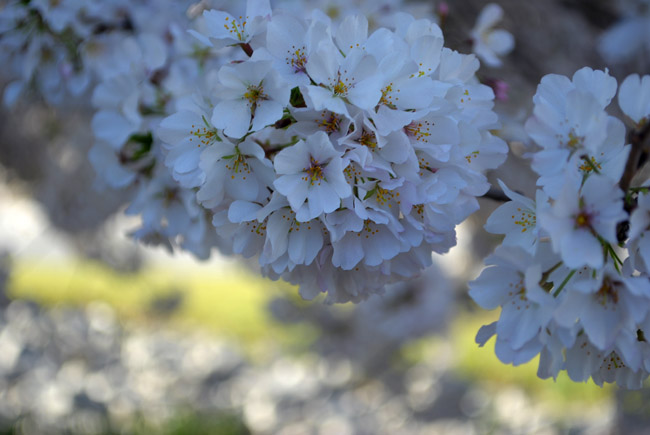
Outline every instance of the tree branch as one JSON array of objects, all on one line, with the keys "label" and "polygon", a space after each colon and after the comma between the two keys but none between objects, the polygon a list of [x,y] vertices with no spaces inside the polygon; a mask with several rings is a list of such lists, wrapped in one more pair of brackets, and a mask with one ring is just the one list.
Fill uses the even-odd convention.
[{"label": "tree branch", "polygon": [[[639,166],[642,162],[641,158],[647,150],[650,145],[650,122],[646,122],[646,124],[639,129],[631,130],[628,134],[628,141],[631,145],[631,149],[626,164],[624,172],[619,182],[619,186],[625,194],[624,210],[629,214],[636,208],[636,200],[629,191],[632,180],[636,174]],[[629,220],[625,220],[617,225],[617,239],[619,243],[624,243],[628,236],[629,228]]]},{"label": "tree branch", "polygon": [[628,135],[628,141],[631,145],[631,149],[628,158],[624,172],[619,183],[620,188],[625,192],[629,189],[633,178],[637,171],[641,158],[641,157],[650,145],[650,122],[646,122],[645,125],[638,129],[631,130]]},{"label": "tree branch", "polygon": [[488,192],[484,194],[481,198],[486,198],[491,199],[495,201],[502,202],[507,202],[512,200],[506,196],[501,190],[493,187],[491,187]]}]

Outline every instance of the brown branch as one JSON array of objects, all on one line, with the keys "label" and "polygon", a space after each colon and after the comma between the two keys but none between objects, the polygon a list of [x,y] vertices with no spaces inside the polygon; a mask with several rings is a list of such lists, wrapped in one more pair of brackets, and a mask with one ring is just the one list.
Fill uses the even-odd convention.
[{"label": "brown branch", "polygon": [[650,147],[650,122],[646,122],[645,125],[638,129],[631,130],[628,135],[628,141],[631,145],[631,149],[626,164],[624,172],[619,182],[620,187],[625,193],[629,189],[633,178],[637,172],[641,158],[644,152],[647,152],[648,147]]},{"label": "brown branch", "polygon": [[252,57],[253,53],[253,50],[249,43],[239,43],[240,46],[246,54],[250,57]]},{"label": "brown branch", "polygon": [[274,126],[277,129],[281,129],[287,127],[292,124],[292,119],[289,117],[285,118],[283,118],[275,122]]},{"label": "brown branch", "polygon": [[262,142],[261,140],[257,139],[253,139],[253,141],[259,145],[264,151],[265,155],[265,157],[270,159],[272,155],[280,151],[288,145],[285,144],[277,146],[272,146],[268,141],[266,142]]},{"label": "brown branch", "polygon": [[[641,158],[647,151],[650,146],[650,122],[647,122],[645,125],[638,129],[631,130],[628,134],[627,140],[631,145],[630,153],[627,160],[624,172],[619,182],[619,186],[625,194],[624,210],[630,215],[636,207],[636,198],[628,194],[631,183],[639,168],[639,166],[642,162]],[[619,243],[624,243],[628,239],[629,225],[629,220],[625,220],[617,225],[617,239]]]},{"label": "brown branch", "polygon": [[507,202],[512,200],[506,196],[500,189],[497,189],[493,187],[491,187],[488,192],[481,196],[482,198],[486,198],[491,199],[495,201],[502,202]]}]

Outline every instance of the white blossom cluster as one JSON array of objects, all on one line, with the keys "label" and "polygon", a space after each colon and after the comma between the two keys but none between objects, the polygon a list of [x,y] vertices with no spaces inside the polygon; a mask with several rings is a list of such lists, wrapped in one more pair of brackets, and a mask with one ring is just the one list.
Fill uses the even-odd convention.
[{"label": "white blossom cluster", "polygon": [[[216,248],[225,253],[257,258],[264,275],[298,284],[303,297],[310,299],[325,291],[329,302],[361,301],[390,283],[414,277],[431,263],[431,252],[444,253],[455,244],[455,227],[479,207],[476,198],[490,189],[483,172],[503,163],[508,147],[491,132],[501,126],[493,109],[494,91],[477,80],[478,59],[445,48],[443,34],[433,15],[418,19],[404,12],[401,0],[362,1],[320,0],[311,3],[283,0],[272,9],[269,0],[187,2],[151,0],[0,0],[0,59],[13,80],[4,91],[4,103],[12,105],[33,88],[51,105],[92,103],[94,143],[88,157],[98,173],[98,187],[130,190],[132,197],[125,213],[141,216],[142,225],[132,235],[143,242],[185,249],[204,259]],[[616,382],[623,387],[639,387],[650,372],[650,234],[650,184],[636,176],[639,148],[650,134],[650,76],[630,75],[620,86],[605,72],[582,68],[571,78],[547,74],[539,84],[525,132],[540,147],[529,157],[538,177],[535,201],[501,186],[511,200],[495,210],[485,226],[489,232],[506,235],[479,278],[471,283],[470,296],[484,309],[502,308],[499,320],[482,328],[476,339],[482,345],[496,333],[496,355],[506,363],[521,364],[539,355],[539,377],[555,377],[564,369],[573,381]],[[474,52],[489,66],[497,67],[515,44],[511,34],[495,27],[504,12],[492,3],[484,9],[470,35]],[[602,53],[628,53],[607,45],[640,49],[647,41],[647,16],[640,16],[611,30],[601,41]],[[605,111],[618,90],[618,103],[632,129],[626,138],[625,124]]]},{"label": "white blossom cluster", "polygon": [[4,5],[0,27],[0,46],[11,61],[18,79],[5,90],[5,103],[12,103],[34,83],[50,103],[64,103],[72,96],[91,95],[95,142],[88,157],[98,173],[98,187],[132,189],[133,198],[125,213],[142,216],[142,226],[132,234],[141,241],[186,249],[205,259],[215,247],[225,253],[258,257],[264,275],[300,284],[302,296],[309,298],[326,291],[330,302],[358,301],[382,290],[386,283],[412,278],[431,263],[431,251],[445,252],[455,244],[455,226],[478,208],[477,198],[490,188],[483,173],[503,162],[508,147],[489,131],[499,127],[493,108],[494,92],[475,78],[479,63],[474,55],[463,55],[443,47],[443,35],[434,17],[419,19],[400,11],[402,1],[363,2],[319,1],[317,10],[286,0],[273,11],[268,0],[230,1],[204,1],[197,3],[140,1],[28,1],[10,1]]},{"label": "white blossom cluster", "polygon": [[615,382],[626,388],[639,388],[650,372],[650,344],[645,336],[650,332],[650,233],[650,199],[648,187],[629,187],[630,171],[636,170],[636,164],[626,170],[626,162],[641,136],[650,134],[650,76],[629,75],[618,89],[619,106],[632,126],[631,143],[626,145],[625,124],[605,111],[617,92],[617,82],[606,72],[583,68],[570,79],[559,75],[548,75],[542,78],[534,98],[534,112],[524,128],[540,149],[531,154],[533,168],[539,175],[535,201],[511,191],[501,183],[511,201],[500,206],[489,218],[485,228],[490,232],[505,235],[502,245],[485,261],[488,266],[470,286],[470,296],[484,309],[502,308],[499,320],[481,328],[476,340],[482,345],[496,333],[496,355],[505,363],[521,364],[540,354],[538,375],[543,378],[555,377],[564,369],[573,381]]},{"label": "white blossom cluster", "polygon": [[183,247],[203,259],[218,242],[192,191],[179,188],[164,166],[161,145],[152,134],[163,116],[167,115],[172,101],[193,91],[202,76],[201,68],[213,62],[226,62],[202,47],[187,31],[190,18],[200,13],[200,7],[189,2],[141,0],[132,1],[122,0],[64,0],[55,2],[34,0],[0,2],[0,56],[16,79],[5,88],[4,103],[12,106],[22,95],[35,91],[50,104],[85,106],[90,105],[95,112],[91,124],[95,142],[88,156],[98,175],[97,188],[131,189],[133,200],[125,212],[142,217],[142,226],[132,234],[141,241]]},{"label": "white blossom cluster", "polygon": [[445,252],[455,244],[454,227],[479,207],[475,198],[489,189],[482,172],[503,162],[508,147],[488,131],[498,126],[493,110],[493,90],[474,79],[479,63],[472,55],[463,55],[444,48],[441,29],[429,19],[416,20],[406,13],[394,16],[392,29],[381,28],[371,33],[364,15],[348,15],[337,26],[319,12],[306,19],[270,9],[264,2],[249,2],[245,17],[214,10],[204,12],[206,31],[194,34],[211,48],[239,44],[248,57],[213,70],[209,88],[191,99],[178,100],[178,111],[161,122],[158,134],[167,150],[166,164],[182,187],[197,189],[196,198],[210,213],[217,232],[233,252],[248,257],[257,255],[264,274],[300,284],[302,296],[309,298],[326,291],[330,302],[359,301],[391,281],[413,277],[431,263],[430,251]]},{"label": "white blossom cluster", "polygon": [[152,72],[162,67],[168,56],[163,32],[182,32],[178,24],[186,22],[185,11],[188,5],[181,2],[158,2],[147,0],[128,1],[124,0],[63,0],[59,1],[41,0],[7,0],[0,3],[0,59],[7,75],[13,75],[15,80],[8,85],[4,93],[4,102],[10,106],[33,87],[50,104],[63,105],[76,98],[79,103],[85,102],[79,97],[85,96],[96,83],[122,73],[130,74],[132,65],[143,64]]}]

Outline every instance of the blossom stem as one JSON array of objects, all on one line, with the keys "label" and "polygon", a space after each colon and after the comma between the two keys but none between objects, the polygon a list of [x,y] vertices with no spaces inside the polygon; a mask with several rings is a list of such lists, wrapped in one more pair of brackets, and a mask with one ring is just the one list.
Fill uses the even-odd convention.
[{"label": "blossom stem", "polygon": [[239,43],[240,46],[246,54],[250,57],[252,57],[253,53],[253,50],[249,43]]},{"label": "blossom stem", "polygon": [[623,263],[616,253],[613,248],[610,244],[606,244],[606,249],[614,261],[614,266],[616,270],[620,273],[620,268],[623,264]]},{"label": "blossom stem", "polygon": [[576,271],[575,269],[571,271],[570,272],[565,278],[558,288],[553,294],[554,297],[557,297],[562,290],[566,285],[568,282],[572,277],[575,273]]},{"label": "blossom stem", "polygon": [[540,281],[540,285],[547,282],[548,279],[551,274],[552,273],[563,264],[562,260],[554,265],[549,269],[543,273]]},{"label": "blossom stem", "polygon": [[610,256],[614,262],[614,265],[617,271],[620,273],[619,265],[621,266],[624,264],[613,248],[612,245],[600,236],[598,236],[598,239],[602,246],[603,246],[604,250],[605,257]]}]

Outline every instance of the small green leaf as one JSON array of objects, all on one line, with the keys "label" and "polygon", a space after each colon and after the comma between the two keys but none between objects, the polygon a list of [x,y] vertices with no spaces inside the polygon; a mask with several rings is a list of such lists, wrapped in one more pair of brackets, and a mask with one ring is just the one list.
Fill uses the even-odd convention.
[{"label": "small green leaf", "polygon": [[303,96],[300,91],[299,87],[295,87],[291,90],[290,103],[293,107],[306,107],[306,104]]},{"label": "small green leaf", "polygon": [[376,190],[376,186],[375,188],[367,192],[363,199],[363,200],[367,200],[368,199],[374,195],[375,195],[377,188]]}]

